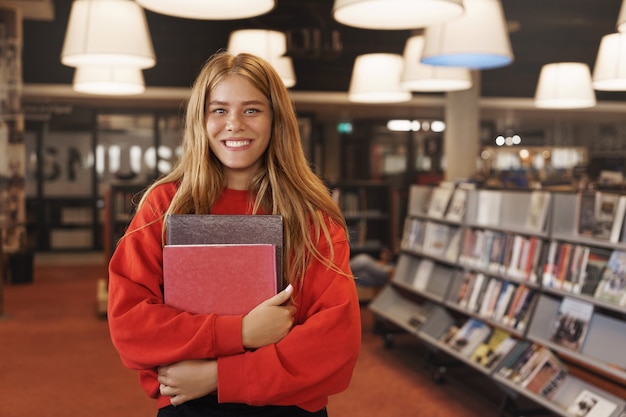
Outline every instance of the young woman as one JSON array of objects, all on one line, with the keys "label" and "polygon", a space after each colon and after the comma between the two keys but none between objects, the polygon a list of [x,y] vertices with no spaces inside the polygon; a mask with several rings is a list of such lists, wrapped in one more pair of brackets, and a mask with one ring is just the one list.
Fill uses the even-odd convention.
[{"label": "young woman", "polygon": [[[323,183],[310,169],[302,150],[295,112],[286,89],[274,69],[265,61],[252,55],[220,52],[209,59],[201,70],[192,88],[186,114],[182,156],[173,171],[147,188],[125,236],[121,239],[109,265],[109,300],[108,317],[112,340],[125,366],[139,371],[141,384],[148,394],[157,399],[158,416],[326,416],[327,397],[347,389],[358,356],[361,333],[359,308],[354,281],[349,265],[349,247],[344,218]],[[285,279],[290,285],[243,316],[223,316],[215,314],[192,314],[169,307],[163,301],[162,248],[165,243],[164,217],[171,213],[282,215],[284,223]]]}]

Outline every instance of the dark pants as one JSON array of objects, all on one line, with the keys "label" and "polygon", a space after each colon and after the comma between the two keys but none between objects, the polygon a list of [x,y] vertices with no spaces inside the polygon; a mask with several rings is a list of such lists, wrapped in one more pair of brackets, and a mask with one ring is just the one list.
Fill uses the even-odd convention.
[{"label": "dark pants", "polygon": [[251,406],[243,404],[218,404],[216,395],[209,395],[198,399],[190,401],[175,407],[171,405],[163,408],[158,411],[157,417],[306,417],[329,417],[325,408],[316,412],[309,412],[298,407],[292,406]]}]

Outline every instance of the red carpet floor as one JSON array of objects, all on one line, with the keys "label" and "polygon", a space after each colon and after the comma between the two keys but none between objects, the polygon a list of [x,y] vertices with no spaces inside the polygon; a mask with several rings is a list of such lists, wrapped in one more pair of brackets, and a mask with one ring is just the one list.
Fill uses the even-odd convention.
[{"label": "red carpet floor", "polygon": [[[4,313],[0,318],[0,417],[144,417],[156,415],[154,403],[141,390],[135,373],[123,367],[110,341],[106,320],[96,314],[96,296],[97,280],[105,276],[106,268],[100,266],[36,266],[33,283],[4,285]],[[425,351],[411,335],[399,335],[391,349],[385,347],[382,338],[372,332],[373,317],[367,308],[363,308],[363,346],[351,386],[347,391],[331,398],[328,411],[331,417],[410,417],[414,416],[437,417],[490,417],[498,415],[498,411],[491,401],[466,388],[474,384],[475,375],[464,376],[464,383],[435,383],[431,371],[424,364]]]}]

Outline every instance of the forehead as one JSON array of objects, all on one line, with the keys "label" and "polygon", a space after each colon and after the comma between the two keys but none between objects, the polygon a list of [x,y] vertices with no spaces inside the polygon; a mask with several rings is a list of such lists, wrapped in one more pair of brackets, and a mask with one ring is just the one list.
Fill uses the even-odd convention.
[{"label": "forehead", "polygon": [[254,86],[254,84],[246,78],[237,74],[227,74],[209,93],[209,102],[219,101],[220,102],[233,103],[240,102],[255,101],[267,104],[268,100],[260,90]]}]

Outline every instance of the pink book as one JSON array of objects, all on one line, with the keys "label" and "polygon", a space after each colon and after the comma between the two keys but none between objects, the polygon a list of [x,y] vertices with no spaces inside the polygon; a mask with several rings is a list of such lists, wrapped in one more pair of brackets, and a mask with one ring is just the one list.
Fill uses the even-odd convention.
[{"label": "pink book", "polygon": [[215,313],[223,315],[234,315],[245,314],[259,304],[277,293],[276,260],[276,246],[269,244],[197,244],[193,245],[166,245],[163,250],[164,296],[166,304],[176,308],[194,313]]}]

